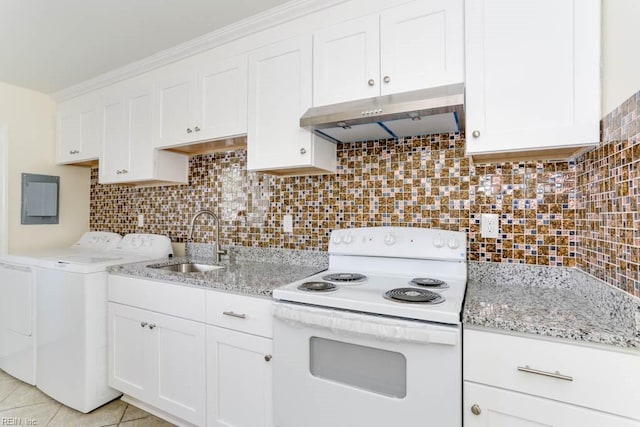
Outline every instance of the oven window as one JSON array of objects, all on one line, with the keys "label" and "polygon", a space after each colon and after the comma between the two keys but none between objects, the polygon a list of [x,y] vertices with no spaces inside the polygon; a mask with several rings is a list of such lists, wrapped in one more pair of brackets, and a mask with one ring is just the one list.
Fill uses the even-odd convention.
[{"label": "oven window", "polygon": [[313,376],[391,397],[402,398],[406,397],[406,357],[400,353],[317,337],[310,337],[310,371]]}]

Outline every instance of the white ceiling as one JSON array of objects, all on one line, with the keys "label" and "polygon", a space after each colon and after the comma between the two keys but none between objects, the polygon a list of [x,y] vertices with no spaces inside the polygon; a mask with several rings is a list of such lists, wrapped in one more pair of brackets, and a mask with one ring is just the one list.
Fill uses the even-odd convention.
[{"label": "white ceiling", "polygon": [[284,0],[0,0],[0,81],[46,93],[55,92],[215,30],[288,1]]}]

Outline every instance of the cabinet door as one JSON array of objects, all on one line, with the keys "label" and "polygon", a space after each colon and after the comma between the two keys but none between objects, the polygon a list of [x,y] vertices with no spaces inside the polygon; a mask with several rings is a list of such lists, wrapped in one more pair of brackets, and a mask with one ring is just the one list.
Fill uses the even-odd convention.
[{"label": "cabinet door", "polygon": [[62,164],[84,162],[97,159],[99,150],[101,130],[100,98],[97,92],[81,96],[58,105],[57,124],[57,163]]},{"label": "cabinet door", "polygon": [[143,76],[108,88],[103,93],[103,108],[104,126],[100,168],[100,183],[114,183],[150,179],[154,177],[154,152],[152,136],[152,84],[149,76]]},{"label": "cabinet door", "polygon": [[154,355],[150,353],[150,335],[147,327],[148,321],[146,311],[114,303],[108,303],[108,384],[115,389],[141,400],[148,402],[153,393],[152,387],[149,376],[149,366]]},{"label": "cabinet door", "polygon": [[383,95],[430,87],[440,86],[464,81],[464,45],[463,36],[464,32],[462,0],[420,0],[381,12],[380,21],[381,91]]},{"label": "cabinet door", "polygon": [[126,100],[123,95],[120,87],[113,87],[106,90],[103,99],[102,113],[104,122],[103,135],[103,140],[99,173],[100,183],[107,183],[120,182],[124,180],[123,172],[130,172],[130,143],[128,131],[128,108]]},{"label": "cabinet door", "polygon": [[[468,382],[464,382],[464,407],[463,414],[465,427],[595,427],[640,427],[640,422],[551,400]],[[476,415],[471,411],[473,406],[480,413]]]},{"label": "cabinet door", "polygon": [[312,43],[311,36],[304,36],[267,46],[249,53],[249,83],[248,166],[248,170],[277,169],[309,166],[312,160],[312,134],[299,126],[299,119],[312,103]]},{"label": "cabinet door", "polygon": [[155,147],[167,147],[195,140],[195,107],[196,103],[194,58],[190,58],[167,66],[155,71],[153,77],[155,81],[154,98],[155,116],[156,120]]},{"label": "cabinet door", "polygon": [[313,98],[315,106],[324,105],[377,96],[380,94],[379,18],[379,14],[375,14],[346,22],[316,32],[313,37]]},{"label": "cabinet door", "polygon": [[273,426],[272,413],[272,364],[270,363],[272,351],[272,340],[219,327],[207,326],[207,373],[208,427],[266,427]]},{"label": "cabinet door", "polygon": [[228,59],[221,60],[208,53],[198,57],[198,64],[196,76],[196,93],[197,97],[196,116],[194,131],[196,138],[206,140],[237,136],[247,133],[247,87],[248,81],[247,56],[243,55]]},{"label": "cabinet door", "polygon": [[206,349],[205,324],[155,313],[148,312],[149,326],[147,332],[153,336],[153,346],[154,360],[150,365],[152,369],[151,376],[156,393],[151,404],[175,416],[199,426],[206,425],[206,378],[205,355]]},{"label": "cabinet door", "polygon": [[467,0],[465,4],[466,54],[466,118],[467,150],[469,154],[566,147],[596,143],[599,139],[600,88],[599,83],[600,39],[600,0],[575,1],[571,0]]}]

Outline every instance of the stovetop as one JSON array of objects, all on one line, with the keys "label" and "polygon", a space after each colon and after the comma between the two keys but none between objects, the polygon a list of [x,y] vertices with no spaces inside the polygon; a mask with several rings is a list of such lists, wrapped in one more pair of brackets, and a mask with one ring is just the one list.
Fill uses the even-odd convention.
[{"label": "stovetop", "polygon": [[[332,231],[329,248],[330,258],[328,270],[274,290],[273,297],[280,300],[323,307],[450,324],[460,324],[460,316],[466,288],[466,237],[465,233],[431,229],[400,227],[375,227]],[[399,298],[393,300],[393,293]]]}]

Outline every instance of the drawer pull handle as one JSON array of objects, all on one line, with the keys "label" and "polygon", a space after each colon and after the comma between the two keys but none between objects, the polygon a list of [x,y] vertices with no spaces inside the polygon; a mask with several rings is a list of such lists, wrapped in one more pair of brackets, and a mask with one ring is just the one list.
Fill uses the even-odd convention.
[{"label": "drawer pull handle", "polygon": [[224,311],[223,314],[229,316],[244,319],[246,318],[246,314],[236,313],[232,311]]},{"label": "drawer pull handle", "polygon": [[476,404],[473,404],[471,408],[471,412],[475,415],[480,415],[482,411],[481,410],[480,406]]},{"label": "drawer pull handle", "polygon": [[527,365],[523,367],[519,366],[516,370],[523,372],[528,373],[545,376],[554,378],[567,381],[573,381],[573,377],[561,374],[558,371],[554,372],[549,372],[535,369],[531,368]]}]

